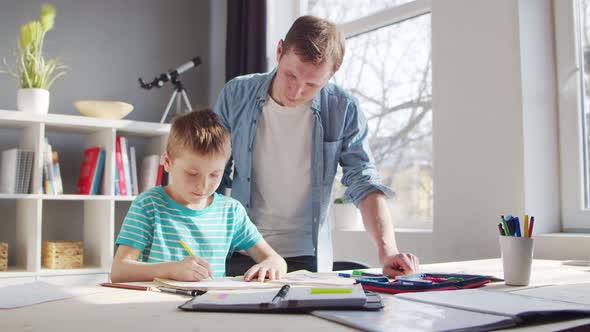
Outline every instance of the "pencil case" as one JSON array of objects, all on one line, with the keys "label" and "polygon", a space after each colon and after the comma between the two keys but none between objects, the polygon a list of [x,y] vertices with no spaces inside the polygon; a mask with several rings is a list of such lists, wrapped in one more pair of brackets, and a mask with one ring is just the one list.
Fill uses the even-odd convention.
[{"label": "pencil case", "polygon": [[417,292],[434,291],[453,290],[475,288],[480,287],[488,283],[502,280],[492,276],[486,275],[460,274],[432,273],[423,273],[419,278],[406,280],[401,279],[392,281],[385,277],[377,278],[357,278],[356,282],[361,284],[363,289],[371,291],[397,294],[400,293]]}]

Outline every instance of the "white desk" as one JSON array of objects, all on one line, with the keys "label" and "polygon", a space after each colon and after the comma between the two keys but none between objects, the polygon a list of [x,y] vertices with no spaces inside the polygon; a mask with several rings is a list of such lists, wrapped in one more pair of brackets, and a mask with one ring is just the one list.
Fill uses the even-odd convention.
[{"label": "white desk", "polygon": [[[351,328],[309,315],[297,314],[239,314],[184,312],[176,308],[189,298],[160,293],[95,287],[98,293],[59,301],[44,303],[16,309],[0,310],[0,331],[81,331],[86,332],[101,331],[226,331],[231,332],[254,331],[295,331],[299,332],[320,331],[354,331]],[[536,260],[533,265],[533,279],[530,287],[543,285],[590,282],[590,267],[562,266],[561,262]],[[422,272],[456,272],[492,274],[502,278],[500,259],[422,265]],[[550,331],[583,323],[590,324],[590,319],[579,320],[548,325],[514,329],[518,331]],[[508,291],[520,288],[508,287],[501,283],[485,286],[496,291]]]}]

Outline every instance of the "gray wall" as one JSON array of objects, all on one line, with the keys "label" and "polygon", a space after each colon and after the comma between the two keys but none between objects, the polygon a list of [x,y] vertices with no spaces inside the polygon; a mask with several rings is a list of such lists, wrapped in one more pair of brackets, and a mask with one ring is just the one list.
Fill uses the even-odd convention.
[{"label": "gray wall", "polygon": [[[99,1],[83,0],[53,0],[57,13],[55,28],[46,35],[45,52],[50,56],[59,56],[71,67],[66,76],[56,82],[51,92],[50,113],[79,114],[71,102],[80,99],[106,99],[126,101],[134,105],[135,109],[127,118],[133,120],[158,121],[172,92],[172,86],[168,84],[162,88],[149,91],[140,89],[137,80],[140,76],[148,81],[165,71],[176,67],[197,55],[201,56],[204,64],[185,73],[181,77],[193,106],[203,106],[208,104],[210,59],[210,0],[103,0]],[[31,1],[3,0],[0,4],[0,56],[9,56],[16,47],[17,36],[21,25],[39,17],[42,1]],[[16,82],[8,76],[0,75],[0,109],[16,110]]]},{"label": "gray wall", "polygon": [[[67,75],[57,81],[51,90],[50,113],[80,115],[71,103],[80,99],[98,99],[127,101],[136,107],[125,119],[158,122],[173,90],[171,84],[149,91],[141,89],[137,81],[138,77],[150,80],[166,71],[177,67],[197,55],[201,57],[204,64],[181,75],[181,80],[184,84],[193,107],[205,106],[213,103],[223,84],[225,51],[225,1],[194,0],[51,0],[57,10],[55,28],[47,34],[44,49],[49,56],[60,56],[70,68]],[[12,64],[12,50],[16,49],[20,25],[39,17],[42,1],[0,0],[0,58],[5,57]],[[80,239],[82,232],[82,202],[52,202],[43,203],[43,239]],[[51,131],[47,135],[51,143],[60,154],[60,162],[66,190],[70,193],[74,190],[84,146],[84,136],[77,134]],[[14,200],[0,200],[0,241],[8,241],[11,248],[15,249],[15,217]],[[0,110],[15,110],[17,83],[11,76],[0,74]],[[18,146],[20,130],[11,128],[0,128],[0,151]],[[122,218],[129,204],[118,202],[117,217]],[[10,260],[14,262],[15,250],[10,250]],[[210,91],[211,81],[215,87]]]}]

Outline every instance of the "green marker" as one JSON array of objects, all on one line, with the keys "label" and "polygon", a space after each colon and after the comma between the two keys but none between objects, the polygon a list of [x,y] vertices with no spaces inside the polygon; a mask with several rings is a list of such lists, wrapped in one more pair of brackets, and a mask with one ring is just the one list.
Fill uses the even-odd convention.
[{"label": "green marker", "polygon": [[351,288],[311,288],[310,290],[310,294],[343,294],[352,293],[353,289]]},{"label": "green marker", "polygon": [[510,235],[507,223],[503,215],[501,217],[502,223],[504,228],[505,236],[510,236]]}]

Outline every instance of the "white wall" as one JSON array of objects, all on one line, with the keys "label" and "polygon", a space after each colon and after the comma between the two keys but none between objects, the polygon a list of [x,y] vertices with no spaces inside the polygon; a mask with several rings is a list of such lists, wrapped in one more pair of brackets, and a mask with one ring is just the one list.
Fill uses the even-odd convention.
[{"label": "white wall", "polygon": [[559,230],[559,212],[555,85],[555,72],[553,58],[552,14],[550,0],[499,0],[495,1],[475,0],[433,1],[432,15],[433,71],[434,215],[434,249],[438,260],[451,260],[493,257],[499,257],[497,224],[501,214],[522,215],[526,212],[534,214],[538,222],[535,226],[537,233]]},{"label": "white wall", "polygon": [[209,56],[210,60],[209,91],[208,101],[211,108],[215,105],[218,96],[225,83],[225,71],[227,28],[227,1],[211,1],[210,14],[211,19],[210,24],[210,45]]},{"label": "white wall", "polygon": [[[552,0],[446,0],[432,2],[433,103],[434,199],[434,228],[432,233],[403,231],[396,234],[400,250],[414,252],[425,262],[460,260],[499,257],[497,222],[502,214],[522,215],[527,212],[536,216],[535,233],[540,234],[560,231],[559,158],[558,143]],[[367,235],[359,232],[335,232],[335,258],[340,259],[355,259],[376,263],[376,252]],[[570,237],[548,236],[537,240],[536,258],[570,258],[573,251],[568,244],[575,240]],[[554,250],[566,246],[570,249]],[[588,239],[576,239],[579,243]]]}]

